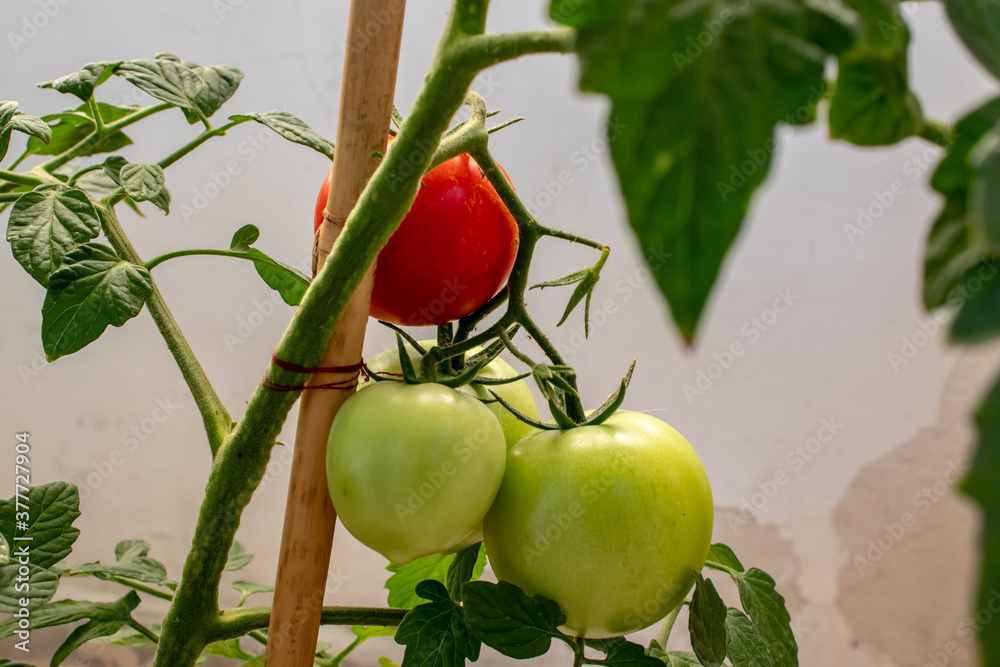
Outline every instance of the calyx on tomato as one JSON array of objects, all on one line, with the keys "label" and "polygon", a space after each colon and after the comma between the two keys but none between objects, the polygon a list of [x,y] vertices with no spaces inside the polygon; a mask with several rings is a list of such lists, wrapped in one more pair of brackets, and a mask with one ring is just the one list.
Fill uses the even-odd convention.
[{"label": "calyx on tomato", "polygon": [[[438,325],[456,320],[476,311],[503,288],[511,272],[518,248],[518,225],[471,155],[462,154],[443,162],[425,175],[411,208],[377,258],[370,314],[380,320],[408,326]],[[315,230],[322,224],[331,177],[328,173],[319,192],[315,210]]]}]

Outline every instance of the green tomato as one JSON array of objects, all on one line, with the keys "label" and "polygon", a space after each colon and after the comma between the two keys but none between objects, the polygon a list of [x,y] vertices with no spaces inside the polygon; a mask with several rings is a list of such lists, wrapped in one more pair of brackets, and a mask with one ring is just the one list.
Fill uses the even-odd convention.
[{"label": "green tomato", "polygon": [[476,533],[500,486],[505,467],[506,446],[502,429],[491,411],[474,397],[437,384],[410,385],[394,382],[381,382],[349,398],[335,417],[330,432],[327,454],[327,473],[331,499],[343,524],[358,540],[395,563],[402,564],[424,556],[446,553],[462,548],[470,534]]},{"label": "green tomato", "polygon": [[[474,383],[461,386],[458,390],[484,401],[490,401],[487,406],[498,420],[503,430],[507,446],[510,447],[534,429],[518,419],[494,399],[487,389],[491,389],[521,413],[533,419],[539,419],[538,407],[527,384],[522,380],[510,383],[486,386]],[[369,368],[376,372],[401,376],[402,371],[397,347],[376,354],[366,361]],[[519,374],[505,361],[497,357],[478,374],[488,378],[502,379],[514,377]],[[406,348],[414,365],[418,364],[421,356],[408,342]],[[419,341],[422,348],[428,349],[436,345],[436,340]],[[363,381],[359,389],[376,383],[369,381]],[[471,355],[479,352],[481,348],[472,348]]]},{"label": "green tomato", "polygon": [[508,453],[507,468],[499,493],[484,521],[486,551],[497,577],[518,586],[530,595],[540,594],[556,601],[566,614],[565,632],[590,638],[605,638],[637,631],[661,619],[681,603],[694,582],[694,572],[702,569],[710,544],[713,522],[713,499],[705,470],[690,444],[672,427],[647,414],[619,411],[601,425],[538,432],[521,440]]}]

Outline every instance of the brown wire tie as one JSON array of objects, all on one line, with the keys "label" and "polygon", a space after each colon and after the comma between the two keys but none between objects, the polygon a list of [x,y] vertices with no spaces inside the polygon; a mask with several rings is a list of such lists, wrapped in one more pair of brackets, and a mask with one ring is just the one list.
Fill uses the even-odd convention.
[{"label": "brown wire tie", "polygon": [[298,365],[278,358],[273,352],[271,358],[274,364],[286,371],[309,374],[330,373],[352,374],[351,378],[339,381],[316,385],[285,385],[273,382],[265,372],[262,384],[267,389],[279,392],[287,392],[316,389],[332,389],[347,390],[355,388],[359,382],[359,374],[365,374],[362,362],[346,366],[315,367],[311,368]]}]

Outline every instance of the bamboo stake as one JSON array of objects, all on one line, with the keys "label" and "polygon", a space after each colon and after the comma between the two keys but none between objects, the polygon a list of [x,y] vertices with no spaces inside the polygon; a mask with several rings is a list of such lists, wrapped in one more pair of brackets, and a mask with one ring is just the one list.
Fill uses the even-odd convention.
[{"label": "bamboo stake", "polygon": [[[311,667],[316,647],[334,532],[336,515],[328,493],[325,465],[326,440],[335,412],[353,392],[354,388],[306,390],[302,393],[266,655],[266,667]],[[322,267],[353,206],[378,164],[372,153],[385,153],[399,55],[405,0],[351,0],[332,180],[324,221],[314,247],[314,274]],[[374,267],[370,268],[342,314],[324,358],[323,367],[349,367],[360,362],[369,309]],[[349,380],[354,374],[314,374],[306,385],[328,384]]]}]

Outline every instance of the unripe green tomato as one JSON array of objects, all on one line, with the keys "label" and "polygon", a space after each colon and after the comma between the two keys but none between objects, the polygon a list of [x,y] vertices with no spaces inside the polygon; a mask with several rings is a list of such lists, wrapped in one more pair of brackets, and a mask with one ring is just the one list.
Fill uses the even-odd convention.
[{"label": "unripe green tomato", "polygon": [[[503,430],[508,448],[534,429],[518,419],[499,403],[495,402],[488,389],[495,392],[521,413],[533,419],[539,420],[538,407],[527,384],[522,380],[510,383],[486,386],[475,383],[461,386],[458,390],[484,401],[493,401],[486,405],[497,418]],[[366,364],[372,371],[395,375],[401,377],[402,371],[399,361],[398,348],[392,348],[379,353],[366,360]],[[481,370],[479,375],[489,378],[499,379],[516,377],[518,373],[504,360],[498,357]],[[408,342],[405,347],[415,367],[418,365],[421,356]],[[420,346],[427,350],[436,345],[436,340],[420,341]],[[363,381],[358,388],[374,385],[374,381]],[[472,349],[469,354],[475,354],[482,349],[477,347]]]},{"label": "unripe green tomato", "polygon": [[713,500],[705,470],[690,444],[668,424],[646,414],[620,411],[600,425],[579,427],[563,431],[540,431],[519,441],[508,453],[507,468],[498,495],[484,521],[485,546],[496,577],[517,585],[530,595],[540,594],[556,601],[568,616],[564,628],[570,634],[602,639],[636,631],[657,622],[681,603],[694,582],[694,572],[702,569],[710,544],[713,521]]},{"label": "unripe green tomato", "polygon": [[398,565],[426,556],[450,552],[462,548],[470,534],[476,533],[499,488],[505,467],[506,444],[499,422],[487,407],[471,396],[437,384],[409,385],[397,382],[380,382],[348,398],[336,416],[331,427],[327,452],[327,476],[332,501],[343,524],[359,541]]}]

